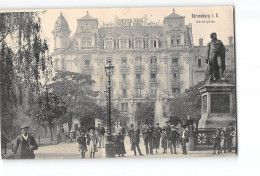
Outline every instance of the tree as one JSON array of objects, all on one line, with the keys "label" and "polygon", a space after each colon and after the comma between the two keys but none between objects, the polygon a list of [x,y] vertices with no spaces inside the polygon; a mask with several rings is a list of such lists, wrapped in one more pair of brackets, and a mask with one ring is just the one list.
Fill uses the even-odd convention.
[{"label": "tree", "polygon": [[150,102],[141,103],[138,105],[135,115],[135,119],[137,119],[138,123],[138,124],[151,123],[153,124],[154,122],[154,116],[155,110],[154,112],[155,106],[155,102],[153,101],[148,101]]},{"label": "tree", "polygon": [[[48,47],[45,40],[41,38],[41,20],[39,17],[39,12],[14,12],[12,13],[0,13],[0,47],[1,51],[0,60],[0,83],[1,89],[0,93],[1,105],[1,116],[2,120],[1,127],[2,131],[13,137],[16,134],[13,134],[15,124],[19,117],[25,115],[26,110],[33,104],[40,91],[41,86],[40,81],[43,78],[47,78],[51,70],[51,58],[48,52]],[[15,113],[17,109],[21,109],[19,113]]]},{"label": "tree", "polygon": [[35,120],[44,126],[46,125],[49,127],[51,135],[51,141],[53,141],[53,131],[54,123],[60,120],[60,119],[66,112],[65,102],[60,97],[55,94],[52,93],[47,90],[42,95],[38,97],[38,100],[36,104],[29,110],[28,114],[32,117],[34,117]]},{"label": "tree", "polygon": [[52,79],[52,83],[47,86],[50,91],[54,94],[62,98],[65,103],[65,105],[67,112],[60,121],[60,124],[67,123],[70,131],[72,124],[72,118],[76,118],[84,122],[90,118],[94,119],[95,117],[99,117],[101,116],[96,116],[101,109],[96,103],[94,98],[98,95],[98,92],[92,91],[92,86],[94,83],[90,75],[80,73],[76,73],[67,71],[58,71]]}]

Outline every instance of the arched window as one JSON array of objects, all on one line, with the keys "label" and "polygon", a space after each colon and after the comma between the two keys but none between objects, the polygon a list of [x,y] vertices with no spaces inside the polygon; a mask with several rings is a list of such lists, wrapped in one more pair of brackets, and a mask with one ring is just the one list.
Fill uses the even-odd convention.
[{"label": "arched window", "polygon": [[157,63],[157,58],[154,56],[153,55],[150,59],[151,66],[152,65],[156,65]]}]

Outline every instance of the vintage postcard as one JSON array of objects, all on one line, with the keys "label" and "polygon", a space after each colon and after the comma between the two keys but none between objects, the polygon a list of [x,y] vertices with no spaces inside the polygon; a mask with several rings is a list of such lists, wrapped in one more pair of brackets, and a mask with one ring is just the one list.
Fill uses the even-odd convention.
[{"label": "vintage postcard", "polygon": [[234,10],[232,6],[199,7],[108,8],[7,10],[0,10],[0,73],[1,91],[0,96],[1,108],[1,159],[63,159],[116,158],[159,158],[172,157],[237,156],[237,132],[236,65],[234,36]]}]

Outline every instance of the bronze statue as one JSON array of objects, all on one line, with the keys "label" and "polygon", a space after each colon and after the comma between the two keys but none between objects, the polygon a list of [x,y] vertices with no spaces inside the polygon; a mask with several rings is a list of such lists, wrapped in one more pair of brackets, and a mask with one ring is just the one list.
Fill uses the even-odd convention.
[{"label": "bronze statue", "polygon": [[217,34],[215,33],[211,33],[210,36],[211,40],[212,38],[211,42],[208,43],[207,48],[207,59],[206,61],[209,65],[209,71],[210,81],[215,80],[225,80],[224,76],[225,66],[225,48],[222,42],[222,41],[217,39]]}]

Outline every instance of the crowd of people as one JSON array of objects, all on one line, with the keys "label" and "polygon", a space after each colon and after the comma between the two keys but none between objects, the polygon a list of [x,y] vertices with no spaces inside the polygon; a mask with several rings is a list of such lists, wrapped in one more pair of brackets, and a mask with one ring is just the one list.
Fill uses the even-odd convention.
[{"label": "crowd of people", "polygon": [[[170,154],[177,154],[176,148],[180,143],[182,146],[183,155],[187,155],[186,143],[189,142],[189,137],[188,126],[181,126],[180,123],[177,125],[172,125],[168,122],[166,122],[166,127],[161,128],[158,122],[155,127],[150,123],[144,124],[143,128],[139,130],[138,126],[131,124],[128,131],[128,135],[130,139],[131,148],[134,152],[135,157],[138,150],[139,156],[144,156],[139,146],[140,142],[140,136],[142,136],[144,141],[146,155],[153,155],[154,153],[158,154],[158,150],[161,146],[163,149],[163,153],[167,154],[167,150],[170,149]],[[120,126],[115,138],[114,142],[115,146],[115,151],[118,156],[122,156],[126,153],[124,143],[124,139],[126,135],[126,131],[120,122]]]},{"label": "crowd of people", "polygon": [[213,136],[214,141],[213,142],[213,154],[216,154],[216,149],[218,154],[222,153],[223,150],[225,154],[227,152],[232,152],[232,144],[233,138],[234,138],[236,134],[235,132],[235,128],[234,128],[232,123],[230,123],[227,127],[219,128],[218,128],[216,132]]}]

